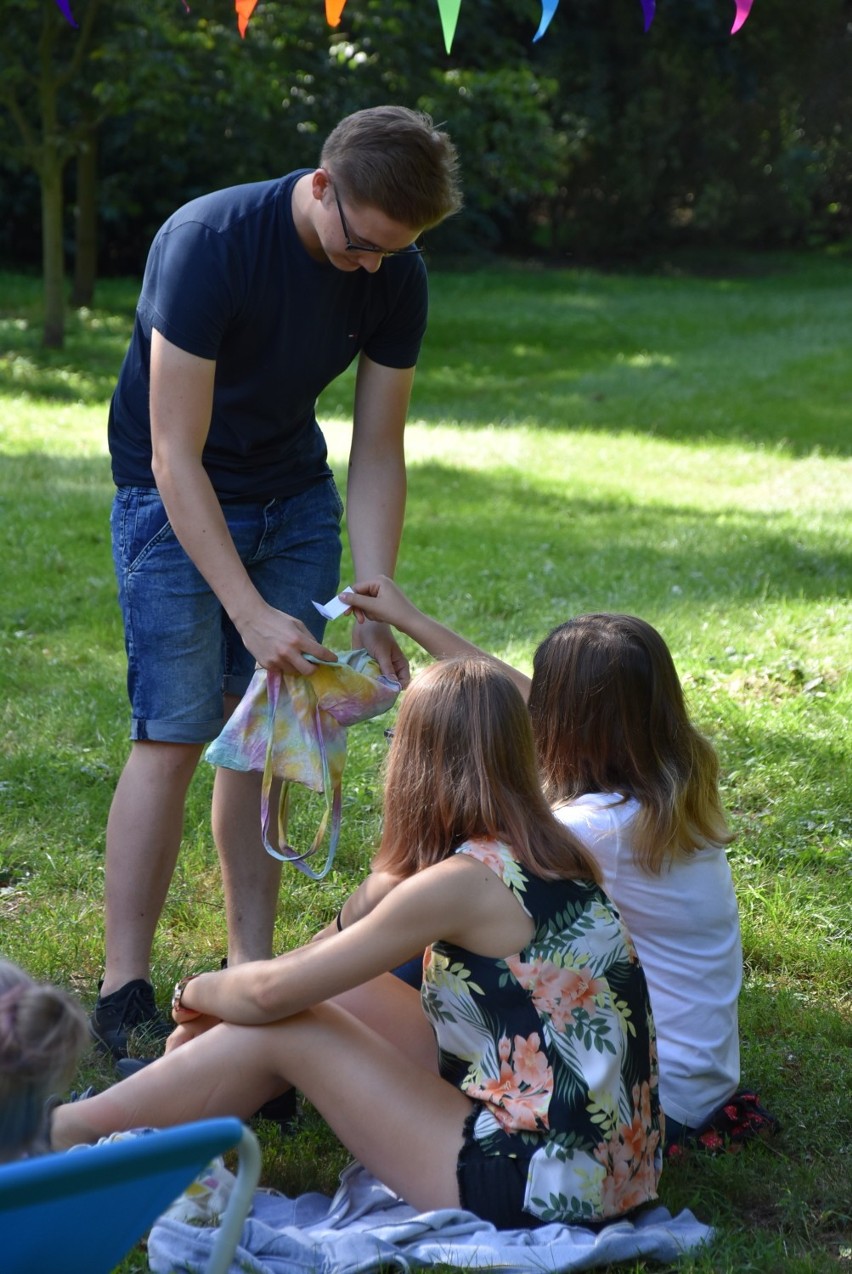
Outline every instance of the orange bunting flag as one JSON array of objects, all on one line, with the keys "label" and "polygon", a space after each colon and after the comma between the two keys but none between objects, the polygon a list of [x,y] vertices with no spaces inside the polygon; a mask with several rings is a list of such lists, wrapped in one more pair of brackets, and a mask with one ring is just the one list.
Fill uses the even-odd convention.
[{"label": "orange bunting flag", "polygon": [[237,15],[237,19],[240,36],[244,38],[246,33],[249,21],[256,6],[257,0],[235,0],[235,7]]},{"label": "orange bunting flag", "polygon": [[461,0],[437,0],[443,32],[446,52],[450,53],[458,19]]},{"label": "orange bunting flag", "polygon": [[337,27],[340,23],[343,10],[345,6],[346,0],[325,0],[325,12],[328,25],[332,27]]}]

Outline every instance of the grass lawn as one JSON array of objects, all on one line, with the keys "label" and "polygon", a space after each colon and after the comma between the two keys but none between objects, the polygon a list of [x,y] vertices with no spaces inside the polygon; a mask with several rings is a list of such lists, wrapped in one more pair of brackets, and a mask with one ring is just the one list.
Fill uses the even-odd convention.
[{"label": "grass lawn", "polygon": [[[432,321],[417,376],[408,437],[409,509],[398,578],[416,602],[500,656],[528,668],[538,639],[572,612],[607,609],[638,613],[660,629],[672,650],[694,714],[721,752],[726,802],[738,835],[729,852],[741,907],[746,974],[741,1006],[743,1078],[783,1122],[782,1137],[736,1156],[692,1157],[664,1172],[661,1201],[718,1227],[713,1246],[677,1266],[684,1271],[822,1271],[852,1269],[852,872],[850,613],[850,445],[852,441],[852,259],[823,256],[732,259],[724,272],[615,275],[516,266],[431,274]],[[103,283],[95,309],[72,316],[64,352],[39,348],[37,280],[0,274],[0,720],[0,903],[4,954],[93,1000],[102,960],[103,843],[107,811],[128,748],[124,658],[107,531],[111,484],[105,441],[106,406],[132,322],[135,283]],[[164,1005],[177,974],[217,965],[226,943],[218,868],[209,828],[210,768],[202,765],[190,791],[182,855],[157,940],[155,982]],[[331,916],[366,867],[377,836],[385,719],[350,731],[341,845],[334,874],[319,887],[291,871],[282,893],[276,937],[281,950],[306,939]],[[332,1188],[346,1157],[315,1114],[306,1109],[298,1133],[285,1141],[263,1124],[267,1182],[289,1192]],[[343,479],[348,449],[351,372],[328,390],[322,404],[332,462]],[[293,825],[297,840],[312,835],[319,807],[300,800]],[[79,1082],[110,1082],[104,1063],[89,1058]],[[348,645],[347,622],[337,621],[326,634],[331,646]],[[141,1254],[121,1268],[145,1268]]]}]

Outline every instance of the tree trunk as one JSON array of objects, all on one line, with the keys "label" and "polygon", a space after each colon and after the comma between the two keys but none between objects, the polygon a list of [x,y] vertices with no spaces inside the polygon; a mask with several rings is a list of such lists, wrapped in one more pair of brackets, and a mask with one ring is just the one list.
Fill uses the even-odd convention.
[{"label": "tree trunk", "polygon": [[62,348],[64,343],[65,323],[65,278],[63,240],[63,192],[62,188],[63,162],[53,146],[45,146],[41,166],[42,248],[44,314],[43,345],[48,348]]},{"label": "tree trunk", "polygon": [[65,328],[63,217],[63,173],[65,161],[57,111],[59,82],[55,66],[55,38],[57,19],[55,12],[51,19],[46,15],[39,46],[40,73],[38,90],[42,141],[38,166],[41,188],[42,253],[44,314],[43,345],[48,348],[63,348]]},{"label": "tree trunk", "polygon": [[72,306],[92,306],[97,275],[97,191],[98,159],[97,132],[93,127],[77,152],[76,165],[75,259]]}]

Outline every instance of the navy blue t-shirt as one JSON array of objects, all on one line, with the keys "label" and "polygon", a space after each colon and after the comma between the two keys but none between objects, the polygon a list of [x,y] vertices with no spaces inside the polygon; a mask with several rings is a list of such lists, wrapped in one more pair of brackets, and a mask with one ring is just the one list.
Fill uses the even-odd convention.
[{"label": "navy blue t-shirt", "polygon": [[202,462],[221,500],[265,499],[298,493],[328,474],[326,445],[314,413],[318,394],[363,351],[376,363],[400,369],[415,365],[426,324],[428,300],[425,266],[419,254],[388,257],[374,275],[362,270],[347,272],[311,258],[297,234],[291,208],[293,187],[309,168],[275,180],[230,188],[193,200],[171,216],[156,235],[148,257],[131,343],[122,366],[110,410],[109,441],[115,485],[152,487],[149,376],[152,327],[180,349],[216,362],[212,418]]}]

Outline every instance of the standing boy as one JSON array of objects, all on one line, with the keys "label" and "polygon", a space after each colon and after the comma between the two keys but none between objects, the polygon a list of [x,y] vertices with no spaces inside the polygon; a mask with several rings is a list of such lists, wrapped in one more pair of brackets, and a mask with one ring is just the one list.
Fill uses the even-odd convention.
[{"label": "standing boy", "polygon": [[[417,238],[460,207],[456,152],[426,114],[386,105],[357,112],[338,123],[321,150],[320,167],[207,195],[179,209],[158,232],[149,254],[132,337],[110,409],[109,436],[116,493],[112,516],[113,549],[124,621],[132,711],[131,752],[114,795],[106,831],[106,969],[91,1022],[92,1033],[116,1058],[126,1055],[128,1029],[158,1022],[150,976],[152,942],[178,857],[187,789],[201,755],[247,687],[256,663],[270,670],[311,675],[305,655],[333,658],[322,642],[323,622],[311,603],[332,596],[339,586],[341,507],[314,410],[319,393],[358,357],[346,506],[347,525],[356,579],[393,573],[402,530],[406,487],[403,435],[410,393],[427,314],[426,276]],[[217,769],[211,818],[224,882],[231,963],[270,957],[281,865],[261,850],[259,831],[259,775]],[[357,634],[386,674],[406,683],[409,669],[387,626],[365,624]]]}]

